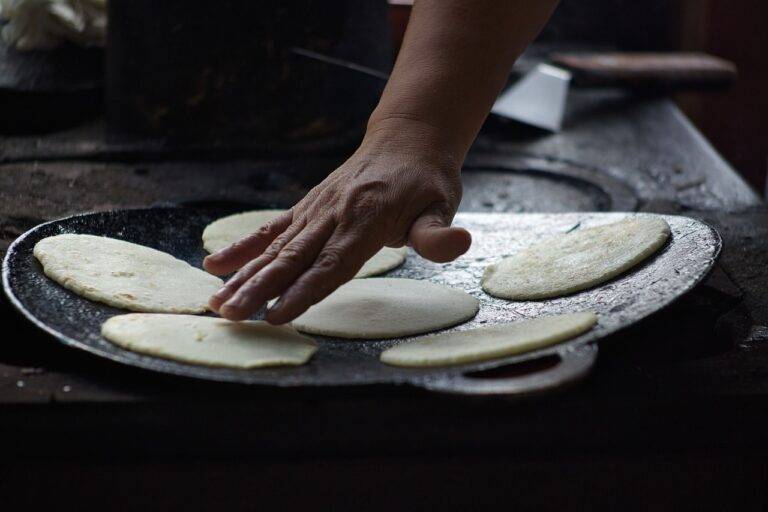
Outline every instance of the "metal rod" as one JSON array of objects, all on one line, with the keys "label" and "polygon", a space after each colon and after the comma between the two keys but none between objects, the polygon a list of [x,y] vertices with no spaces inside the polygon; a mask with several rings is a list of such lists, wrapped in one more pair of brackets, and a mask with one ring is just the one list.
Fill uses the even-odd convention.
[{"label": "metal rod", "polygon": [[373,77],[385,81],[389,79],[389,74],[366,66],[354,63],[322,54],[314,51],[299,47],[292,47],[291,49],[292,53],[314,60],[328,64],[353,70]]}]

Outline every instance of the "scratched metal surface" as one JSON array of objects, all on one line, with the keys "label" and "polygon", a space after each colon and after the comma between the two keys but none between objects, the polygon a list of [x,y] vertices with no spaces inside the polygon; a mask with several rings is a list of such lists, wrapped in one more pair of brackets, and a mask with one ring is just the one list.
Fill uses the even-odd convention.
[{"label": "scratched metal surface", "polygon": [[41,225],[22,235],[9,250],[3,265],[3,285],[12,303],[31,321],[65,344],[117,362],[160,372],[208,380],[279,386],[308,386],[390,384],[411,384],[428,387],[455,379],[458,383],[465,372],[493,368],[549,354],[563,354],[605,337],[661,309],[689,290],[705,276],[719,253],[720,239],[717,233],[704,223],[686,217],[664,216],[672,228],[672,239],[658,254],[634,270],[600,287],[566,297],[543,301],[515,302],[496,299],[482,293],[480,279],[485,265],[549,235],[616,221],[633,214],[615,213],[524,214],[492,213],[462,213],[457,216],[456,223],[470,230],[474,240],[471,250],[456,261],[446,264],[437,264],[424,260],[411,252],[405,264],[387,275],[429,280],[466,290],[481,301],[480,310],[476,318],[454,329],[466,329],[489,324],[516,321],[544,314],[591,310],[599,315],[599,323],[593,330],[566,343],[524,355],[469,365],[435,369],[402,369],[383,365],[377,360],[381,351],[406,340],[354,341],[317,337],[320,349],[310,363],[302,367],[247,370],[210,368],[174,362],[125,351],[100,336],[100,326],[108,317],[126,312],[81,298],[46,278],[32,254],[33,245],[42,238],[62,233],[85,233],[114,237],[160,249],[199,267],[205,254],[199,241],[203,227],[219,215],[183,208],[156,208],[80,215]]}]

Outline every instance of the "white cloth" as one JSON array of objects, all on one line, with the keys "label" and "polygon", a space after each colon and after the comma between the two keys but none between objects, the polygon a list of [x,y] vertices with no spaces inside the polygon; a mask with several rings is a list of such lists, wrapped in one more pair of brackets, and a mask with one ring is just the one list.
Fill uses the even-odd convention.
[{"label": "white cloth", "polygon": [[47,49],[54,48],[66,40],[85,46],[104,46],[107,23],[107,0],[0,0],[0,19],[6,22],[2,29],[2,37],[10,45],[20,50]]}]

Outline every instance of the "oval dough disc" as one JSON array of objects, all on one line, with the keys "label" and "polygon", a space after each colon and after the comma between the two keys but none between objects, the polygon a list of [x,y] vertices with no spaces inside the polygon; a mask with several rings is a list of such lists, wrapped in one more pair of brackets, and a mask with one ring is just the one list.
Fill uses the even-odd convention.
[{"label": "oval dough disc", "polygon": [[[236,242],[257,231],[260,227],[282,214],[285,210],[258,210],[228,216],[217,220],[207,226],[204,230],[202,236],[204,247],[209,253],[214,253]],[[406,260],[407,247],[395,248],[384,247],[366,262],[354,277],[361,278],[382,274],[399,266]]]},{"label": "oval dough disc", "polygon": [[539,349],[577,336],[591,329],[597,321],[595,314],[590,312],[582,312],[569,314],[546,316],[520,322],[495,325],[469,330],[450,332],[428,336],[390,348],[382,353],[380,358],[383,363],[398,366],[419,367],[443,366],[470,363],[509,356]]},{"label": "oval dough disc", "polygon": [[398,337],[424,333],[459,324],[475,316],[479,307],[479,301],[464,291],[425,281],[394,278],[371,278],[348,281],[326,298],[293,321],[293,325],[300,331],[321,335],[345,338],[377,339]]},{"label": "oval dough disc", "polygon": [[491,295],[501,298],[515,300],[528,300],[558,297],[593,287],[617,276],[633,267],[657,251],[666,241],[670,234],[669,226],[663,219],[654,217],[637,217],[598,227],[583,229],[555,236],[533,245],[486,268],[482,281],[482,288]]},{"label": "oval dough disc", "polygon": [[354,277],[357,278],[363,278],[382,274],[403,264],[406,258],[407,251],[407,247],[394,248],[384,247],[366,261]]},{"label": "oval dough disc", "polygon": [[262,226],[285,212],[285,210],[256,210],[227,216],[219,219],[206,226],[202,235],[203,244],[206,251],[210,253],[214,253],[238,241],[255,232]]},{"label": "oval dough disc", "polygon": [[230,322],[219,318],[185,315],[135,313],[112,317],[102,325],[101,334],[111,342],[128,350],[162,358],[200,365],[248,369],[268,366],[287,365],[301,365],[308,361],[318,348],[311,338],[301,335],[289,326],[273,326],[263,321]]},{"label": "oval dough disc", "polygon": [[42,239],[35,245],[33,253],[42,265],[46,275],[61,285],[86,298],[116,307],[134,311],[182,313],[201,313],[208,309],[208,300],[224,284],[220,279],[166,253],[147,247],[112,238],[75,234],[64,234]]}]

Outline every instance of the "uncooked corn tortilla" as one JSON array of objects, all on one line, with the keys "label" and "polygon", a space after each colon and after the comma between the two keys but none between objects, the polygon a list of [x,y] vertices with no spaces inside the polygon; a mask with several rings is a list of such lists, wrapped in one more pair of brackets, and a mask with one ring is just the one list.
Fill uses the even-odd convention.
[{"label": "uncooked corn tortilla", "polygon": [[[202,236],[204,248],[210,253],[219,251],[255,232],[262,226],[285,212],[284,210],[257,210],[224,217],[213,222],[204,229]],[[361,278],[382,274],[399,266],[406,260],[407,247],[394,248],[384,247],[367,261],[354,277]]]},{"label": "uncooked corn tortilla", "polygon": [[285,210],[256,210],[227,216],[219,219],[206,226],[202,235],[203,245],[206,251],[210,253],[214,253],[221,250],[255,232],[262,226],[266,224],[285,212]]},{"label": "uncooked corn tortilla", "polygon": [[490,295],[501,298],[515,300],[532,300],[559,297],[590,288],[605,282],[627,271],[653,254],[662,247],[670,235],[670,228],[663,218],[642,215],[610,224],[557,235],[535,244],[486,268],[482,281],[482,288]]},{"label": "uncooked corn tortilla", "polygon": [[205,366],[247,369],[271,366],[290,365],[300,365],[306,363],[318,349],[315,342],[310,338],[300,334],[290,326],[274,326],[262,321],[231,322],[223,319],[202,316],[163,314],[134,313],[112,317],[102,325],[101,334],[111,342],[130,351],[177,361]]},{"label": "uncooked corn tortilla", "polygon": [[144,246],[112,238],[80,234],[62,234],[40,240],[34,247],[33,254],[42,264],[45,275],[81,296],[115,307],[134,311],[180,313],[200,313],[207,310],[209,298],[224,284],[220,279],[166,253]]},{"label": "uncooked corn tortilla", "polygon": [[354,277],[357,278],[364,278],[382,274],[399,266],[405,262],[407,251],[407,247],[394,248],[388,247],[384,247],[368,259]]},{"label": "uncooked corn tortilla", "polygon": [[294,328],[312,334],[344,338],[373,339],[391,338],[425,333],[459,324],[475,316],[479,307],[479,301],[464,291],[426,281],[395,278],[370,278],[348,281],[330,295],[293,321]]},{"label": "uncooked corn tortilla", "polygon": [[380,357],[381,361],[389,365],[409,367],[428,367],[464,364],[506,357],[543,348],[575,337],[591,329],[598,320],[593,312],[574,313],[539,317],[534,319],[512,323],[494,325],[472,329],[431,335],[398,345],[383,352]]}]

